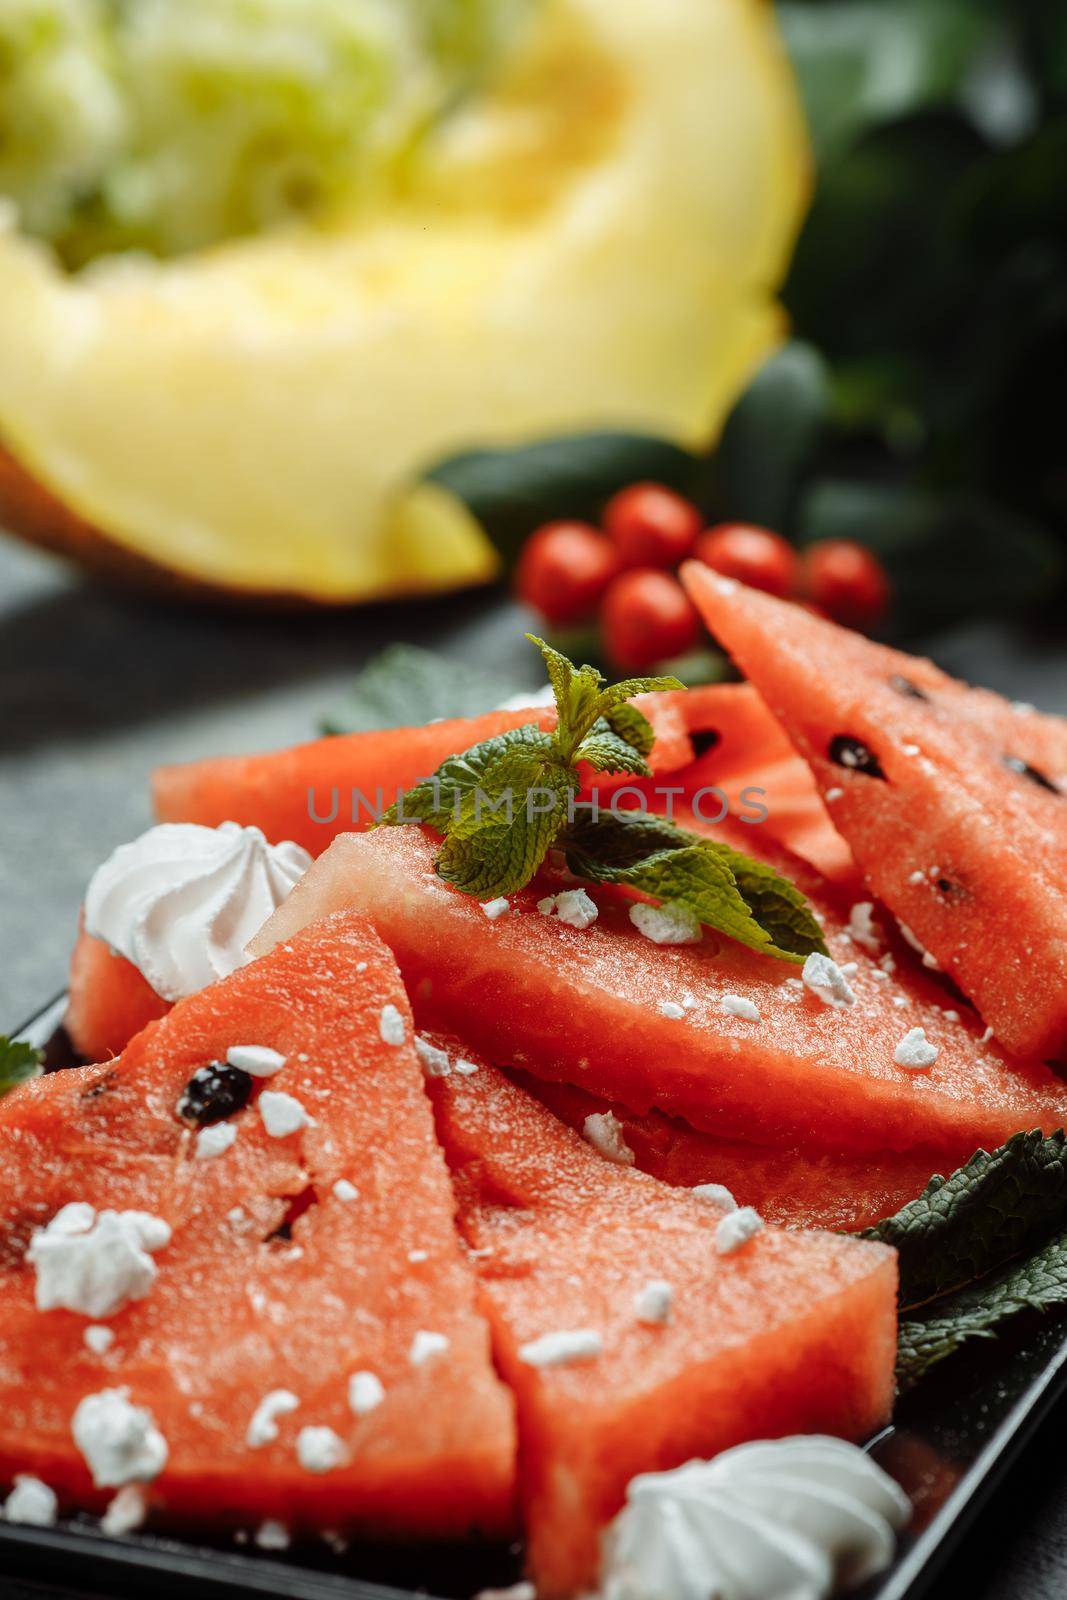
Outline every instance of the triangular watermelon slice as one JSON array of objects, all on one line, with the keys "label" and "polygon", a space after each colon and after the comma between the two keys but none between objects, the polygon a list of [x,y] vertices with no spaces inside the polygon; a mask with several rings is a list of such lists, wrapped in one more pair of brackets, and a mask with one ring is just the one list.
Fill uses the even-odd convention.
[{"label": "triangular watermelon slice", "polygon": [[472,1075],[431,1078],[440,1138],[454,1170],[461,1227],[475,1253],[498,1366],[516,1394],[521,1439],[520,1470],[530,1569],[541,1600],[584,1593],[596,1585],[599,1534],[622,1503],[627,1483],[636,1472],[669,1468],[749,1439],[819,1431],[861,1440],[883,1424],[892,1403],[895,1340],[896,1259],[887,1249],[823,1233],[786,1233],[767,1226],[729,1254],[716,1230],[726,1214],[717,1206],[606,1160],[514,1084],[483,1064]]},{"label": "triangular watermelon slice", "polygon": [[[37,1473],[68,1503],[99,1508],[127,1474],[147,1473],[150,1503],[166,1516],[232,1524],[275,1518],[306,1528],[355,1528],[411,1536],[505,1531],[512,1522],[515,1461],[514,1406],[491,1366],[488,1329],[475,1307],[475,1281],[455,1233],[453,1194],[425,1095],[406,997],[393,959],[362,917],[346,912],[172,1009],[108,1065],[57,1072],[16,1089],[0,1105],[0,1147],[5,1177],[0,1209],[0,1474]],[[46,1269],[26,1256],[34,1235],[71,1204],[160,1218],[172,1235],[151,1257],[157,1276],[142,1298],[85,1315],[86,1282],[73,1295],[82,1309],[35,1309]],[[193,1094],[225,1111],[224,1093],[252,1095],[227,1117],[201,1129],[176,1109],[198,1070],[250,1044],[261,1048],[256,1072],[284,1063],[271,1077],[197,1079]],[[130,1428],[131,1461],[115,1473],[108,1465],[107,1419]],[[130,1264],[97,1246],[96,1272]],[[315,1120],[286,1134],[284,1116],[296,1108]],[[272,1409],[271,1398],[287,1392],[295,1404]],[[85,1274],[91,1246],[83,1244],[78,1259]],[[82,1449],[71,1434],[78,1415]]]},{"label": "triangular watermelon slice", "polygon": [[857,1231],[893,1214],[923,1191],[938,1163],[927,1154],[904,1152],[840,1155],[820,1150],[759,1145],[717,1137],[653,1109],[641,1115],[618,1102],[601,1099],[576,1085],[540,1078],[511,1067],[506,1075],[580,1133],[590,1115],[601,1118],[610,1111],[624,1146],[632,1152],[637,1168],[671,1185],[688,1188],[714,1183],[726,1186],[740,1205],[752,1205],[768,1221],[784,1227]]},{"label": "triangular watermelon slice", "polygon": [[847,840],[872,889],[893,910],[931,959],[956,981],[1008,1049],[1052,1061],[1067,1054],[1067,721],[1013,706],[993,693],[968,688],[925,661],[879,645],[793,606],[735,584],[694,563],[683,569],[688,587],[712,631],[748,674],[811,767],[836,826]]},{"label": "triangular watermelon slice", "polygon": [[[545,878],[511,898],[511,913],[491,919],[477,902],[445,885],[432,870],[437,845],[413,825],[342,836],[315,864],[253,942],[259,951],[345,904],[365,910],[395,953],[419,1019],[460,1033],[493,1060],[581,1086],[642,1113],[653,1106],[718,1136],[771,1145],[797,1144],[834,1151],[906,1150],[925,1144],[958,1163],[982,1144],[996,1146],[1021,1128],[1061,1126],[1067,1114],[1067,1088],[1045,1066],[1007,1061],[995,1044],[983,1042],[973,1016],[960,1019],[939,984],[902,950],[886,962],[849,933],[850,909],[824,889],[814,871],[774,850],[757,826],[734,825],[721,836],[790,872],[812,901],[835,960],[856,965],[847,977],[857,1001],[847,1009],[828,1004],[803,986],[798,968],[706,932],[700,945],[663,947],[642,936],[629,919],[629,903],[617,891],[595,889],[599,920],[581,930],[539,913],[537,900],[565,885]],[[938,1054],[932,1066],[918,1071],[894,1059],[907,1036],[920,1027]]]}]

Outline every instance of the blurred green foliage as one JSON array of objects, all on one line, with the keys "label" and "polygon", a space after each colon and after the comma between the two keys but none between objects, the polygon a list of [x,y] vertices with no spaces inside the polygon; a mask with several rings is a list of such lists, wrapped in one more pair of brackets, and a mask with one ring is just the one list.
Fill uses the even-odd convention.
[{"label": "blurred green foliage", "polygon": [[[884,554],[899,583],[901,612],[912,627],[955,613],[1062,598],[1067,535],[1067,465],[1061,385],[1067,362],[1067,5],[1049,0],[780,0],[778,15],[799,76],[818,160],[817,191],[800,239],[784,296],[797,337],[821,357],[822,373],[809,379],[804,405],[822,416],[822,437],[793,476],[784,526],[798,537],[855,536]],[[722,448],[736,459],[753,454],[752,435],[780,395],[796,390],[796,352],[785,351],[759,376],[728,425]],[[717,473],[730,484],[731,513],[756,516],[767,487],[740,483],[737,467]]]}]

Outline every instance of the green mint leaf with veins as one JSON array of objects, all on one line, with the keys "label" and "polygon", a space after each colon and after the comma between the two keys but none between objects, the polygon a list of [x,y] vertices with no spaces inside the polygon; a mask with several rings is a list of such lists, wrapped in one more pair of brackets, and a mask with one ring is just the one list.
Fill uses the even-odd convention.
[{"label": "green mint leaf with veins", "polygon": [[980,1150],[948,1178],[934,1175],[921,1196],[861,1235],[893,1246],[898,1250],[900,1306],[912,1309],[984,1276],[1039,1242],[1053,1229],[1067,1224],[1067,1140],[1062,1130],[1045,1138],[1039,1131],[1019,1133],[992,1154]]},{"label": "green mint leaf with veins", "polygon": [[43,1052],[22,1041],[13,1041],[5,1036],[0,1036],[0,1097],[19,1085],[42,1074]]},{"label": "green mint leaf with veins", "polygon": [[998,1325],[1024,1309],[1046,1309],[1067,1299],[1067,1140],[1062,1130],[1046,1137],[1038,1131],[1019,1133],[992,1154],[980,1150],[950,1177],[934,1176],[921,1196],[859,1236],[895,1246],[898,1252],[902,1317],[899,1331],[898,1384],[907,1389],[930,1368],[972,1339],[993,1337]]},{"label": "green mint leaf with veins", "polygon": [[995,1337],[999,1325],[1024,1310],[1046,1311],[1067,1301],[1067,1233],[1060,1232],[1035,1252],[989,1278],[934,1303],[927,1315],[901,1321],[898,1331],[897,1383],[901,1392],[913,1386],[931,1368],[973,1339]]},{"label": "green mint leaf with veins", "polygon": [[591,882],[620,885],[689,908],[702,923],[763,954],[794,962],[825,949],[821,930],[799,889],[768,867],[718,841],[684,832],[668,820],[638,810],[572,822],[571,803],[580,791],[579,763],[602,772],[649,777],[654,732],[646,716],[630,702],[635,695],[682,688],[674,677],[634,678],[609,686],[591,665],[578,668],[544,641],[528,634],[543,656],[557,708],[557,728],[547,732],[531,724],[503,733],[445,761],[381,818],[386,825],[424,822],[445,837],[435,865],[439,875],[462,891],[484,900],[509,894],[529,884],[554,842],[563,846],[572,871]]},{"label": "green mint leaf with veins", "polygon": [[794,962],[803,961],[809,953],[826,951],[821,929],[798,888],[768,866],[749,858],[718,841],[686,832],[666,819],[637,811],[585,820],[568,831],[565,842],[570,870],[593,881],[622,885],[689,908],[703,924],[759,952]]}]

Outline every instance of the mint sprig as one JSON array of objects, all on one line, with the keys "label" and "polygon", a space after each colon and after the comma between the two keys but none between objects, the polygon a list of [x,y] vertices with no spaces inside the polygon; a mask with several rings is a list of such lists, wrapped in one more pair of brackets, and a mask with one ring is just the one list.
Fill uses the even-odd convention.
[{"label": "mint sprig", "polygon": [[795,962],[825,948],[819,924],[798,888],[769,867],[716,840],[683,831],[664,818],[636,810],[590,814],[574,806],[582,786],[581,766],[607,773],[649,777],[654,731],[632,697],[682,687],[673,677],[632,678],[609,686],[592,666],[575,667],[565,656],[531,634],[527,636],[543,656],[556,703],[558,724],[551,732],[531,723],[496,736],[448,759],[407,793],[382,817],[382,824],[425,823],[444,837],[435,865],[438,874],[459,890],[485,900],[510,894],[530,883],[553,846],[564,850],[571,871],[590,882],[622,886],[690,909],[700,922],[762,953]]},{"label": "mint sprig", "polygon": [[24,1041],[13,1041],[5,1036],[0,1036],[0,1096],[4,1095],[19,1084],[39,1076],[43,1069],[43,1053]]},{"label": "mint sprig", "polygon": [[899,1255],[901,1320],[898,1332],[898,1385],[908,1389],[931,1368],[973,1339],[993,1337],[1000,1324],[1025,1309],[1044,1310],[1067,1300],[1067,1139],[1061,1130],[1045,1138],[1039,1131],[1019,1133],[992,1154],[980,1150],[948,1179],[935,1175],[919,1198],[860,1235],[895,1246]]}]

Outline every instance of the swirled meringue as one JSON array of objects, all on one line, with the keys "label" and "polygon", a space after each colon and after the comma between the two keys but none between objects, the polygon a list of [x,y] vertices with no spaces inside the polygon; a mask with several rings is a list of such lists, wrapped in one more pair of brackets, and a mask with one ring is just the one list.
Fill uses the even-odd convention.
[{"label": "swirled meringue", "polygon": [[910,1518],[911,1505],[900,1487],[860,1448],[829,1436],[799,1436],[741,1445],[707,1461],[693,1461],[673,1471],[637,1476],[629,1486],[627,1503],[605,1534],[600,1600],[822,1600],[836,1587],[861,1583],[886,1567],[893,1557],[896,1531]]},{"label": "swirled meringue", "polygon": [[132,842],[118,847],[93,875],[85,898],[84,921],[86,931],[129,960],[162,998],[174,1002],[235,971],[249,960],[244,947],[312,864],[310,854],[294,842],[270,845],[259,828],[226,822],[215,828],[183,823],[156,825]]}]

